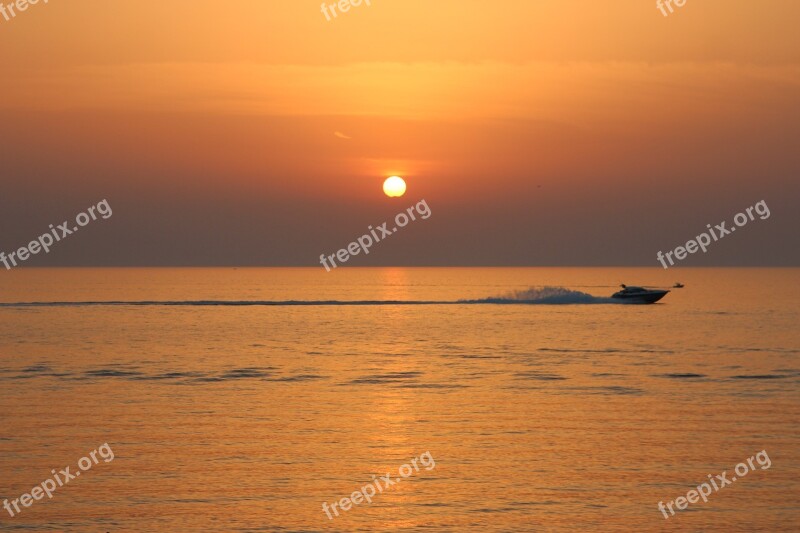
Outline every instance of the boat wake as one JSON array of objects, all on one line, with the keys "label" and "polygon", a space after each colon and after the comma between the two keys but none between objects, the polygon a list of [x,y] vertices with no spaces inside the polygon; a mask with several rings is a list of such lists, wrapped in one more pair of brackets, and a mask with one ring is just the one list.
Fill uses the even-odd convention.
[{"label": "boat wake", "polygon": [[538,288],[531,288],[521,291],[516,291],[507,295],[479,300],[462,300],[461,303],[465,303],[512,304],[547,304],[551,305],[588,304],[617,304],[621,301],[608,297],[599,297],[583,292],[569,289],[562,287],[547,286]]},{"label": "boat wake", "polygon": [[611,298],[597,297],[590,294],[561,287],[548,286],[518,291],[505,295],[474,300],[318,300],[287,300],[283,301],[271,300],[203,300],[181,301],[81,301],[0,303],[0,308],[41,307],[127,306],[300,306],[375,306],[390,305],[394,306],[405,305],[468,305],[491,304],[521,305],[542,304],[552,305],[587,304],[617,304],[622,302]]}]

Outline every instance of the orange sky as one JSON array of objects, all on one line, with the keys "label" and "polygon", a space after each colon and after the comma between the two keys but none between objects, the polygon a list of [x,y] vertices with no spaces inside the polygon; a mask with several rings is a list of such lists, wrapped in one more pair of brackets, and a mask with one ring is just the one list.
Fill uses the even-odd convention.
[{"label": "orange sky", "polygon": [[[800,253],[781,243],[796,240],[800,125],[800,3],[789,1],[692,0],[665,18],[651,1],[515,0],[493,4],[469,0],[375,0],[327,22],[318,0],[171,1],[156,3],[89,0],[49,1],[0,23],[2,94],[0,101],[0,176],[6,192],[0,200],[0,249],[12,250],[48,226],[105,197],[114,205],[116,230],[82,237],[84,242],[41,259],[38,264],[313,264],[321,252],[335,249],[424,196],[435,213],[426,228],[413,228],[391,248],[361,264],[653,264],[654,252],[681,244],[705,227],[765,198],[778,216],[692,264],[800,264]],[[395,172],[409,178],[407,200],[389,202],[379,194],[382,177]]]}]

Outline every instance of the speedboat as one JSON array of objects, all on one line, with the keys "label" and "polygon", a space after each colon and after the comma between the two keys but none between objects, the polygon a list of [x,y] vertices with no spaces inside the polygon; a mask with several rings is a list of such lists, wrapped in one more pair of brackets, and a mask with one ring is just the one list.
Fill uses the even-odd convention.
[{"label": "speedboat", "polygon": [[658,301],[671,291],[667,290],[653,290],[640,287],[630,287],[621,284],[622,290],[617,292],[612,295],[612,298],[619,299],[627,303],[644,304],[651,304]]}]

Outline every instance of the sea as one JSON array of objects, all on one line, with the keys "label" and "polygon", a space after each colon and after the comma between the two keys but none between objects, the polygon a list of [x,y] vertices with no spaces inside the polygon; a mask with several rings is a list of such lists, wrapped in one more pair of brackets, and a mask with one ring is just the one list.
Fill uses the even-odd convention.
[{"label": "sea", "polygon": [[[317,268],[24,268],[0,272],[0,504],[0,531],[183,531],[300,532],[325,531],[798,531],[800,516],[800,268],[340,268],[330,272]],[[628,305],[608,297],[622,284],[668,288],[683,283],[654,305]],[[713,480],[717,488],[700,500],[696,488]]]}]

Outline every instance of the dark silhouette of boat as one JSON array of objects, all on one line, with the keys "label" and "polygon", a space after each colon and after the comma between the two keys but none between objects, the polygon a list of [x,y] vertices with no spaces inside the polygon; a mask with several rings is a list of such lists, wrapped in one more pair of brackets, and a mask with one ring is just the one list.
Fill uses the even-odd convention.
[{"label": "dark silhouette of boat", "polygon": [[651,304],[656,302],[663,298],[670,290],[648,289],[641,287],[629,287],[624,284],[621,284],[622,290],[617,292],[612,295],[612,298],[619,299],[627,303],[644,304]]}]

